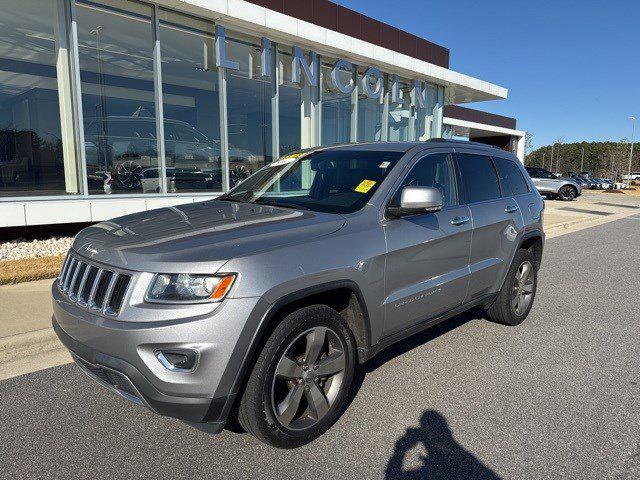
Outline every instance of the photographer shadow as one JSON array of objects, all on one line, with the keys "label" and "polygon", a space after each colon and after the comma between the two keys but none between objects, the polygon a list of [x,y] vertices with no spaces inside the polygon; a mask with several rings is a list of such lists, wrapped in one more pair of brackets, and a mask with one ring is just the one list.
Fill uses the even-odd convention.
[{"label": "photographer shadow", "polygon": [[[426,410],[421,417],[419,426],[408,428],[403,436],[396,442],[393,455],[388,462],[385,473],[385,479],[464,480],[500,480],[501,477],[484,464],[456,441],[445,418],[435,410]],[[410,452],[423,447],[426,454],[422,453],[418,456],[421,464],[417,466],[404,467],[405,460],[409,461]]]}]

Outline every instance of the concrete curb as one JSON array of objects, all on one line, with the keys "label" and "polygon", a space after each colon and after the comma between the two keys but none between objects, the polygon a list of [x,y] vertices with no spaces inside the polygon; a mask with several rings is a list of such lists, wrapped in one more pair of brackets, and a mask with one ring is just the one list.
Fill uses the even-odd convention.
[{"label": "concrete curb", "polygon": [[68,352],[59,341],[52,328],[39,330],[0,338],[0,380],[67,363],[72,361]]}]

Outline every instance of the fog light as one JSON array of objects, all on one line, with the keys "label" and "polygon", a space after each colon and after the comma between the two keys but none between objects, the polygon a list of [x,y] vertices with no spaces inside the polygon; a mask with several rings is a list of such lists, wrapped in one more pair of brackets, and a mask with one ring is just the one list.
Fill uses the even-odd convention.
[{"label": "fog light", "polygon": [[165,368],[171,371],[182,372],[190,372],[194,370],[196,365],[198,355],[196,351],[192,350],[156,350],[155,353],[157,359]]}]

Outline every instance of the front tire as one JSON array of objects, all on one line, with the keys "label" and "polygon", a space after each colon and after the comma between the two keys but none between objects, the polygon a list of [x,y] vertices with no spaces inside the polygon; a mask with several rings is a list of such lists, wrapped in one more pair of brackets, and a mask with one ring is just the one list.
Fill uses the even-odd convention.
[{"label": "front tire", "polygon": [[513,326],[521,324],[527,317],[532,307],[537,288],[537,270],[535,258],[529,250],[519,249],[515,256],[502,288],[493,303],[486,311],[488,319],[497,323]]},{"label": "front tire", "polygon": [[261,441],[279,448],[295,448],[311,442],[330,428],[339,416],[346,402],[355,367],[356,347],[353,335],[343,318],[337,311],[324,305],[312,305],[293,312],[284,318],[269,337],[252,369],[238,408],[238,421],[243,428]]}]

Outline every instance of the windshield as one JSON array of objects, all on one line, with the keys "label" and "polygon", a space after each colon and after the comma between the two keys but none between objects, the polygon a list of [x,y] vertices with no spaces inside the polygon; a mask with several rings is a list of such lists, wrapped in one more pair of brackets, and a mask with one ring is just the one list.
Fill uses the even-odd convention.
[{"label": "windshield", "polygon": [[300,152],[288,155],[268,165],[223,196],[218,199],[273,205],[332,213],[353,213],[365,205],[399,159],[403,156],[404,152],[357,150],[327,150],[314,152]]}]

